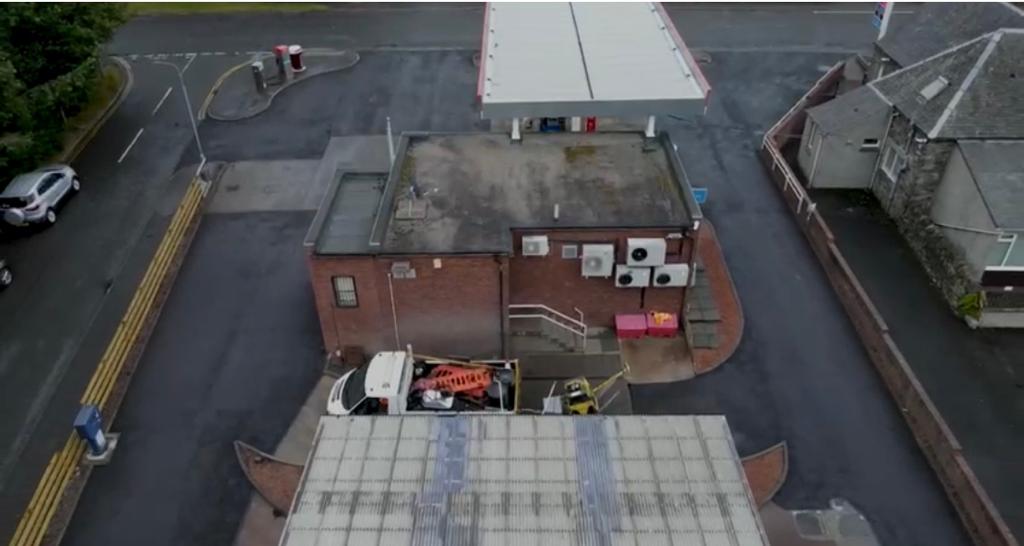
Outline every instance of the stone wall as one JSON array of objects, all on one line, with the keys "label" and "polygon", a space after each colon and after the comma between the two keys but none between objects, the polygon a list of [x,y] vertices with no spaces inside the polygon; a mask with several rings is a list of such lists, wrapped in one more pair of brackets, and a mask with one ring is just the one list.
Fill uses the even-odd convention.
[{"label": "stone wall", "polygon": [[896,223],[899,230],[912,248],[931,279],[954,309],[958,300],[966,293],[978,290],[964,253],[946,238],[939,227],[932,222],[930,213],[935,195],[955,145],[952,141],[931,141],[903,115],[897,114],[893,118],[885,141],[882,146],[883,160],[885,151],[890,145],[894,145],[904,153],[904,167],[898,175],[895,186],[883,169],[880,161],[875,173],[872,190],[884,208]]}]

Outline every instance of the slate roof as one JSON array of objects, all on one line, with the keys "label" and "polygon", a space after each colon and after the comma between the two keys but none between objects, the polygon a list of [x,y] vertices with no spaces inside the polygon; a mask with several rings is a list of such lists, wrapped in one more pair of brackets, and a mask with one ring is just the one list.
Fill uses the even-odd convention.
[{"label": "slate roof", "polygon": [[1007,3],[984,2],[970,3],[947,3],[927,2],[916,6],[913,16],[894,15],[889,31],[877,44],[887,55],[903,68],[956,45],[1001,28],[1024,27],[1024,11]]},{"label": "slate roof", "polygon": [[1016,230],[1024,229],[1024,141],[959,141],[958,145],[988,209],[996,226],[1003,229]]},{"label": "slate roof", "polygon": [[886,110],[890,107],[874,89],[865,85],[852,90],[824,103],[807,110],[807,114],[818,126],[821,130],[828,134],[843,134],[845,129],[851,128],[870,118],[869,113],[881,110]]},{"label": "slate roof", "polygon": [[[868,84],[876,89],[896,108],[932,139],[999,139],[1024,137],[1024,29],[1002,29],[974,39],[909,66]],[[941,77],[949,84],[927,101],[921,94],[922,89]]]}]

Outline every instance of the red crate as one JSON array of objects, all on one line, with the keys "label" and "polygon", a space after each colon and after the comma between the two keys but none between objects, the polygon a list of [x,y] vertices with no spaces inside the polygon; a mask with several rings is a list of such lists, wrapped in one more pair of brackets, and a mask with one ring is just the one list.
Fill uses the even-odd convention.
[{"label": "red crate", "polygon": [[672,337],[676,336],[679,328],[677,315],[674,313],[666,313],[650,312],[645,315],[647,335],[654,337]]},{"label": "red crate", "polygon": [[615,314],[615,325],[618,338],[623,339],[634,339],[644,337],[647,331],[647,320],[644,314]]}]

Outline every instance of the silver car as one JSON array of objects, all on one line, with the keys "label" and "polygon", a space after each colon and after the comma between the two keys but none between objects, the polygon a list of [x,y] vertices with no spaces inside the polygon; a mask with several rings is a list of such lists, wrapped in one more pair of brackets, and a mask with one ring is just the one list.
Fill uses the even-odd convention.
[{"label": "silver car", "polygon": [[7,263],[5,259],[0,258],[0,290],[5,289],[13,283],[13,274],[10,267]]},{"label": "silver car", "polygon": [[64,164],[44,168],[15,177],[0,195],[0,211],[2,211],[4,221],[15,226],[20,226],[32,223],[44,223],[52,225],[57,221],[56,209],[69,197],[80,190],[80,180],[72,168]]}]

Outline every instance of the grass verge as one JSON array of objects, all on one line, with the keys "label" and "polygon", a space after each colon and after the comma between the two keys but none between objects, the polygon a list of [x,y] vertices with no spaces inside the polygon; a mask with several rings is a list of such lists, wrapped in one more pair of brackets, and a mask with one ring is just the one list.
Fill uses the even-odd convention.
[{"label": "grass verge", "polygon": [[204,3],[196,2],[152,2],[150,3],[130,3],[127,7],[129,15],[157,15],[223,13],[254,12],[297,12],[322,11],[327,9],[327,5],[319,3],[300,3],[282,2],[278,3],[266,2],[208,2]]},{"label": "grass verge", "polygon": [[74,146],[83,131],[87,131],[105,111],[110,102],[114,100],[122,84],[123,72],[114,66],[106,66],[89,103],[77,114],[67,120],[62,141],[62,154],[70,147]]}]

